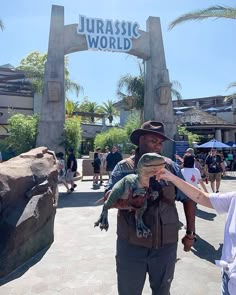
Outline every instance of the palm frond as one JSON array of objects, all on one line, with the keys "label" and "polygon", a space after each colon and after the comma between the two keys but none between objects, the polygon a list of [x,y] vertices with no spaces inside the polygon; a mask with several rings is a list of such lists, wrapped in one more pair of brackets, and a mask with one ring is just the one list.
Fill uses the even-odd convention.
[{"label": "palm frond", "polygon": [[236,82],[234,82],[230,83],[227,87],[226,90],[228,90],[233,87],[236,87]]},{"label": "palm frond", "polygon": [[65,90],[68,91],[75,91],[77,97],[78,97],[80,92],[82,91],[83,93],[83,89],[82,86],[75,82],[69,79],[65,81]]},{"label": "palm frond", "polygon": [[1,19],[0,21],[0,29],[3,31],[5,27]]},{"label": "palm frond", "polygon": [[223,18],[236,19],[236,8],[228,6],[215,5],[217,6],[212,6],[205,9],[198,10],[188,13],[184,14],[176,19],[170,23],[168,28],[169,30],[173,29],[176,25],[183,23],[190,20],[200,21],[209,18],[216,18],[214,19]]},{"label": "palm frond", "polygon": [[229,102],[234,101],[232,100],[236,98],[236,93],[233,93],[233,94],[226,96],[224,99],[225,102]]}]

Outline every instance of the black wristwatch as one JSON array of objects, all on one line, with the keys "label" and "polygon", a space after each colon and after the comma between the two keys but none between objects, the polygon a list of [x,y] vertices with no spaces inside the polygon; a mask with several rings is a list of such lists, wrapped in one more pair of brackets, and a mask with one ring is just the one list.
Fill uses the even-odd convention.
[{"label": "black wristwatch", "polygon": [[195,236],[196,235],[194,231],[188,230],[186,230],[186,234],[188,235],[192,235]]},{"label": "black wristwatch", "polygon": [[190,230],[186,230],[186,235],[188,235],[192,236],[192,238],[188,237],[187,238],[191,240],[194,240],[195,243],[197,240],[195,232]]}]

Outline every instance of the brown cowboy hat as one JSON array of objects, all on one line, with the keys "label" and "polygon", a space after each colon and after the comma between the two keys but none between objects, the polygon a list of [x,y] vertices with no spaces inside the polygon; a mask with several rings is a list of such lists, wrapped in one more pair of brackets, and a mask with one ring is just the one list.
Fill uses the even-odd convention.
[{"label": "brown cowboy hat", "polygon": [[133,131],[130,136],[130,139],[133,144],[138,145],[139,143],[139,137],[146,134],[151,134],[158,135],[164,139],[164,140],[168,140],[173,141],[173,140],[166,136],[164,130],[164,125],[162,122],[154,121],[147,121],[142,124],[140,128]]}]

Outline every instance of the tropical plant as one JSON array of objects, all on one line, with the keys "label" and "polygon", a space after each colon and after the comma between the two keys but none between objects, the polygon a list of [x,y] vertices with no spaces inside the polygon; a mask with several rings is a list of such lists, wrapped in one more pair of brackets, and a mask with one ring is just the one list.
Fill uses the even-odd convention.
[{"label": "tropical plant", "polygon": [[35,147],[37,134],[38,119],[39,121],[38,115],[32,115],[34,116],[20,114],[16,114],[11,116],[8,120],[8,124],[9,136],[7,139],[8,146],[14,151],[15,151],[17,155],[21,153],[26,152],[31,149]]},{"label": "tropical plant", "polygon": [[[25,71],[27,77],[31,79],[33,91],[37,92],[42,93],[43,89],[44,77],[45,69],[45,65],[47,58],[47,54],[42,54],[37,51],[35,51],[30,53],[24,58],[20,61],[20,65],[17,68],[17,69]],[[82,88],[79,84],[69,79],[69,69],[68,71],[69,62],[68,57],[65,57],[65,91],[75,91],[76,95],[78,96],[80,91]]]},{"label": "tropical plant", "polygon": [[185,22],[191,20],[199,21],[204,20],[210,18],[216,18],[214,19],[223,18],[236,19],[236,8],[228,6],[216,5],[215,6],[211,6],[205,9],[201,9],[184,14],[177,18],[169,24],[169,29],[173,28],[177,25]]},{"label": "tropical plant", "polygon": [[70,98],[66,98],[65,105],[66,116],[69,117],[73,116],[73,112],[77,111],[79,106],[79,102],[78,101],[74,102],[75,101],[68,99]]},{"label": "tropical plant", "polygon": [[128,141],[128,137],[126,132],[125,129],[119,128],[114,127],[106,131],[96,135],[94,142],[94,147],[98,147],[97,146],[101,147],[102,150],[103,148],[104,150],[105,146],[109,146],[110,148],[114,145],[117,145],[119,148],[121,152],[126,152],[126,145]]},{"label": "tropical plant", "polygon": [[135,109],[140,110],[140,116],[141,122],[143,119],[144,97],[144,71],[142,66],[140,62],[138,62],[139,71],[139,75],[137,76],[133,76],[129,74],[124,75],[119,79],[117,87],[117,94],[125,103],[128,107],[130,109]]},{"label": "tropical plant", "polygon": [[75,155],[77,156],[78,152],[79,144],[81,140],[81,130],[80,123],[76,117],[71,117],[73,118],[67,118],[65,122],[64,128],[64,132],[65,136],[64,135],[64,140],[62,143],[66,151],[67,152],[69,148],[73,148],[74,150]]},{"label": "tropical plant", "polygon": [[128,136],[128,138],[129,138],[132,132],[136,129],[140,128],[141,124],[141,122],[139,116],[136,115],[138,114],[132,113],[128,118],[128,119],[124,127],[125,130]]},{"label": "tropical plant", "polygon": [[193,146],[194,142],[199,142],[201,140],[202,136],[195,134],[187,130],[186,127],[178,125],[177,126],[177,133],[180,135],[187,135],[188,137],[188,139],[190,146]]},{"label": "tropical plant", "polygon": [[95,102],[93,102],[89,101],[88,97],[84,97],[83,101],[82,101],[78,107],[78,111],[83,112],[91,113],[91,116],[82,116],[82,120],[83,122],[87,122],[94,123],[96,118],[95,114],[101,114],[100,106]]},{"label": "tropical plant", "polygon": [[3,30],[4,29],[4,25],[1,19],[0,20],[0,29]]},{"label": "tropical plant", "polygon": [[[139,69],[139,76],[133,76],[129,74],[122,76],[118,82],[117,90],[117,94],[125,103],[127,107],[131,110],[131,109],[135,109],[140,111],[140,120],[142,123],[143,119],[144,97],[144,72],[141,64],[140,62],[138,63]],[[181,89],[181,84],[176,80],[174,80],[170,83],[172,84],[171,91],[172,99],[175,97],[178,101],[182,101],[182,97],[178,89]]]},{"label": "tropical plant", "polygon": [[104,105],[100,106],[100,111],[105,114],[105,116],[109,121],[110,125],[111,125],[115,116],[116,118],[119,114],[118,110],[113,106],[114,102],[111,100],[106,101],[108,102],[103,102],[103,104]]},{"label": "tropical plant", "polygon": [[[236,19],[236,8],[228,6],[218,5],[214,5],[216,6],[211,6],[205,9],[202,9],[194,11],[184,14],[177,18],[169,24],[169,29],[173,29],[176,25],[192,20],[199,21],[204,20],[209,18],[213,18],[217,19],[222,18],[232,19]],[[236,97],[236,93],[231,95],[227,96],[225,100],[227,101],[231,100]],[[227,90],[232,87],[236,87],[236,82],[232,82],[227,88]]]}]

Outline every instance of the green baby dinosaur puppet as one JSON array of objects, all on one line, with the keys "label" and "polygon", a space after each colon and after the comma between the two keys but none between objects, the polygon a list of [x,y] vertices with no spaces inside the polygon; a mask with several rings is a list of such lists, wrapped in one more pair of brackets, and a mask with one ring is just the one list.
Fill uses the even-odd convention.
[{"label": "green baby dinosaur puppet", "polygon": [[108,209],[116,207],[115,204],[123,200],[126,201],[126,206],[121,209],[131,209],[135,210],[136,230],[137,237],[141,238],[142,237],[146,238],[151,235],[151,231],[144,223],[142,218],[145,210],[147,206],[147,194],[149,186],[149,179],[157,173],[157,171],[164,167],[165,167],[165,159],[160,155],[156,153],[145,153],[139,160],[137,167],[137,174],[130,174],[124,177],[115,184],[112,189],[110,193],[103,206],[102,212],[98,220],[94,223],[94,227],[99,226],[101,230],[105,229],[107,231],[109,227],[108,218]]}]

